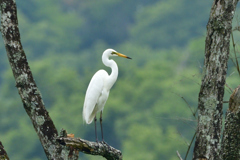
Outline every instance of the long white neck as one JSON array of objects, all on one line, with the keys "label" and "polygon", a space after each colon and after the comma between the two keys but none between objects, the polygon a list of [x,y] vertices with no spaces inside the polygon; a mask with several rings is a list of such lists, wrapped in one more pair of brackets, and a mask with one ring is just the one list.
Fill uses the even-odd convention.
[{"label": "long white neck", "polygon": [[107,66],[108,67],[110,67],[112,71],[110,75],[107,79],[106,81],[107,81],[105,85],[106,85],[107,89],[110,90],[112,86],[113,86],[117,79],[118,75],[118,67],[115,61],[111,59],[109,61],[109,57],[108,56],[103,54],[102,58],[103,64]]}]

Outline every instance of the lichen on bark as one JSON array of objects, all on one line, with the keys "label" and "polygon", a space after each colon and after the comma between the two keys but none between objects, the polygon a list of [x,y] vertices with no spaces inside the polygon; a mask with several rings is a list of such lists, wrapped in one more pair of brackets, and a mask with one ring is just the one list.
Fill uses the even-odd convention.
[{"label": "lichen on bark", "polygon": [[227,65],[229,54],[230,37],[232,29],[232,21],[236,7],[238,1],[234,0],[214,0],[211,10],[209,20],[207,26],[207,32],[205,44],[205,52],[204,67],[202,77],[202,82],[199,94],[198,107],[198,125],[195,144],[194,150],[194,154],[193,159],[221,160],[222,158],[220,153],[221,149],[221,140],[222,118],[222,113],[224,90],[225,80],[226,82]]},{"label": "lichen on bark", "polygon": [[55,139],[58,135],[57,130],[54,125],[54,124],[45,108],[41,95],[33,78],[30,68],[28,64],[27,59],[21,44],[20,35],[18,27],[17,10],[15,1],[11,0],[0,0],[1,12],[1,31],[7,53],[8,58],[16,83],[16,85],[24,107],[32,122],[34,128],[42,144],[44,150],[48,159],[63,159],[61,152],[67,153],[71,153],[71,155],[69,154],[67,159],[78,159],[78,152],[73,151],[73,149],[60,145]]},{"label": "lichen on bark", "polygon": [[222,144],[222,148],[221,152],[224,160],[240,159],[240,115],[240,86],[238,86],[234,91],[230,97],[229,102],[229,107],[226,113],[225,127],[223,133]]},{"label": "lichen on bark", "polygon": [[[55,159],[60,160],[66,159],[70,160],[74,160],[78,159],[79,153],[79,149],[61,144],[57,141],[58,133],[56,128],[44,105],[41,94],[34,80],[29,66],[27,60],[27,58],[21,45],[19,29],[18,30],[17,10],[16,5],[14,0],[0,0],[1,16],[1,31],[7,53],[8,58],[15,80],[17,88],[23,104],[24,108],[32,122],[34,128],[40,140],[46,155],[49,160]],[[117,150],[110,146],[103,144],[99,148],[95,147],[101,145],[94,142],[89,143],[94,144],[91,149],[93,155],[101,155],[108,159],[119,159],[121,156],[121,152]],[[61,131],[60,134],[62,138],[67,136],[66,130],[63,135]]]}]

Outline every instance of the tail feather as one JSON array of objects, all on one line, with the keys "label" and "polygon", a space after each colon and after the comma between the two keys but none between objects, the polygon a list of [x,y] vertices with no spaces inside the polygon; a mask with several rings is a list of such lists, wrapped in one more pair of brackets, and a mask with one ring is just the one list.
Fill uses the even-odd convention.
[{"label": "tail feather", "polygon": [[95,114],[90,113],[92,114],[86,113],[83,111],[83,116],[82,114],[83,118],[83,121],[87,124],[93,123],[92,122],[95,116]]}]

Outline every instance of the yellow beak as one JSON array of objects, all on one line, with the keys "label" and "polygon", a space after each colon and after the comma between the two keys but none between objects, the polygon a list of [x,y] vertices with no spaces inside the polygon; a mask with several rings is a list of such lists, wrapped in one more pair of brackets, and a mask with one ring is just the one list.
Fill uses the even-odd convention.
[{"label": "yellow beak", "polygon": [[118,56],[129,59],[133,59],[125,55],[120,53],[116,53]]}]

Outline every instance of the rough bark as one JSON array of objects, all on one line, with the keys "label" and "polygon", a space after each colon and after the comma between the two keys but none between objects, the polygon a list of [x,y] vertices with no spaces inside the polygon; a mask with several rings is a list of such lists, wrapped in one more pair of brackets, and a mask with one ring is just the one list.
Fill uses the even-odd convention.
[{"label": "rough bark", "polygon": [[[20,35],[18,27],[17,12],[16,4],[14,0],[0,0],[1,14],[1,31],[7,53],[8,59],[11,66],[14,77],[16,82],[16,86],[18,90],[20,96],[22,100],[23,106],[32,122],[34,128],[40,140],[46,155],[49,160],[55,159],[60,160],[66,159],[70,160],[74,160],[78,159],[79,151],[89,154],[96,155],[101,155],[107,159],[111,160],[114,159],[122,159],[122,155],[120,151],[115,149],[107,144],[103,143],[90,142],[85,140],[73,138],[68,138],[65,130],[62,130],[60,134],[60,138],[58,137],[58,133],[45,107],[40,93],[34,80],[29,66],[27,60],[26,56],[22,47],[20,39]],[[0,147],[0,154],[5,152],[1,152],[1,144]]]},{"label": "rough bark", "polygon": [[4,41],[7,54],[12,70],[16,83],[16,85],[24,107],[28,115],[31,120],[37,134],[41,142],[45,152],[48,159],[78,159],[78,151],[61,145],[55,140],[58,134],[53,122],[48,114],[47,110],[45,108],[40,92],[37,87],[32,75],[30,68],[28,64],[27,59],[21,44],[20,37],[19,28],[18,30],[17,10],[16,5],[14,0],[0,0],[1,12],[1,30]]},{"label": "rough bark", "polygon": [[222,144],[222,155],[224,160],[236,160],[240,159],[240,115],[240,86],[238,86],[234,91],[230,97],[229,102],[229,108],[227,112],[226,113],[225,128],[224,128]]},{"label": "rough bark", "polygon": [[223,104],[224,88],[226,76],[227,68],[227,64],[229,56],[229,49],[230,37],[232,26],[232,21],[238,0],[214,0],[211,10],[210,17],[207,26],[207,34],[205,44],[205,54],[204,67],[202,77],[202,82],[199,94],[198,105],[198,126],[194,150],[194,154],[193,159],[217,160],[221,160],[222,158],[220,154],[221,145],[220,140],[221,136],[222,120],[222,108]]},{"label": "rough bark", "polygon": [[121,151],[118,150],[114,148],[103,142],[92,142],[82,139],[78,138],[60,137],[57,140],[63,145],[65,145],[71,147],[80,151],[87,154],[96,155],[100,155],[104,157],[108,160],[122,160],[122,155]]},{"label": "rough bark", "polygon": [[0,142],[0,160],[9,160],[9,158],[6,151],[5,151],[1,141]]}]

